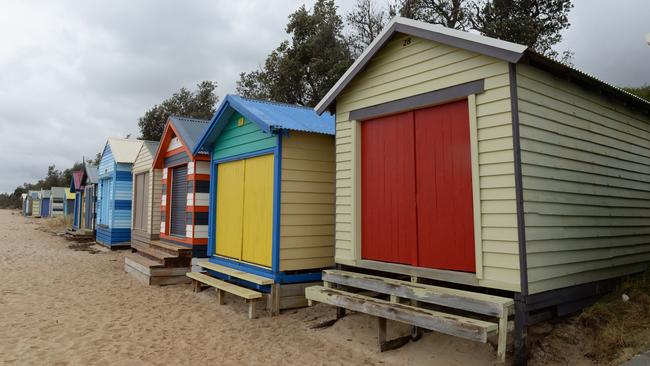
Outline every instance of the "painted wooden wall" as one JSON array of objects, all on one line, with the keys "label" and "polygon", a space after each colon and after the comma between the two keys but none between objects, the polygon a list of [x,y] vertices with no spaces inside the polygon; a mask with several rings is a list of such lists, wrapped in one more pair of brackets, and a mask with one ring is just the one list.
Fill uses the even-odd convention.
[{"label": "painted wooden wall", "polygon": [[[153,154],[155,154],[155,148],[152,152],[144,145],[148,143],[145,141],[133,165],[133,183],[135,180],[135,175],[145,172],[149,172],[148,189],[149,195],[148,199],[147,226],[147,233],[152,234],[154,238],[159,237],[160,229],[160,207],[162,192],[162,186],[161,182],[162,176],[162,169],[153,169]],[[134,202],[134,194],[135,190],[132,190],[132,202]]]},{"label": "painted wooden wall", "polygon": [[[277,139],[273,135],[265,133],[254,123],[244,119],[240,113],[234,113],[230,118],[228,124],[224,127],[215,144],[215,148],[213,152],[213,159],[218,160],[223,158],[242,154],[254,151],[275,147],[277,143]],[[244,124],[239,126],[240,122]]]},{"label": "painted wooden wall", "polygon": [[328,267],[334,265],[335,177],[335,152],[334,137],[320,134],[292,131],[282,138],[282,159],[280,223],[280,270],[285,271]]},{"label": "painted wooden wall", "polygon": [[355,265],[360,256],[361,231],[360,226],[360,124],[349,120],[349,111],[480,79],[485,79],[485,92],[469,98],[470,132],[473,142],[473,162],[476,173],[474,181],[475,233],[477,251],[476,276],[481,286],[513,290],[519,290],[519,280],[517,246],[517,224],[515,216],[508,214],[515,211],[514,169],[508,67],[507,63],[490,57],[413,37],[396,35],[370,62],[365,70],[356,77],[337,99],[336,111],[336,261],[342,264]]},{"label": "painted wooden wall", "polygon": [[[527,65],[518,65],[517,83],[519,100],[521,142],[529,285],[532,293],[603,279],[646,269],[650,258],[650,117],[634,113],[619,104],[615,104],[600,96]],[[514,218],[514,211],[501,215]],[[501,258],[505,266],[509,262]]]},{"label": "painted wooden wall", "polygon": [[97,208],[99,220],[97,230],[96,236],[98,241],[110,245],[130,240],[131,218],[132,174],[132,164],[128,163],[115,163],[114,158],[109,145],[107,145],[101,159],[99,167],[99,183],[97,203]]}]

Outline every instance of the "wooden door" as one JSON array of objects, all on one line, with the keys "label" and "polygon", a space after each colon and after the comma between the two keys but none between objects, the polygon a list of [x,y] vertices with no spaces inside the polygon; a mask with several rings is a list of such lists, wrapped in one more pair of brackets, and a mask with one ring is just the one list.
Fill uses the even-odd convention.
[{"label": "wooden door", "polygon": [[472,181],[468,108],[467,101],[463,100],[434,107],[418,110],[414,112],[415,132],[415,140],[418,234],[418,266],[423,267],[471,272],[475,272],[475,256],[473,220]]},{"label": "wooden door", "polygon": [[148,232],[149,230],[147,223],[148,213],[148,179],[149,177],[147,172],[136,175],[134,185],[134,200],[133,225],[133,229],[141,231]]},{"label": "wooden door", "polygon": [[242,160],[233,162],[223,163],[218,165],[217,174],[216,231],[215,235],[216,243],[216,254],[234,259],[241,260],[242,252],[243,200],[244,202],[244,170],[245,162]]},{"label": "wooden door", "polygon": [[170,232],[171,236],[186,237],[186,225],[187,189],[187,165],[172,168],[172,178],[170,208]]},{"label": "wooden door", "polygon": [[243,217],[242,260],[264,266],[271,267],[272,263],[272,237],[273,227],[274,155],[269,155],[245,159],[245,171]]},{"label": "wooden door", "polygon": [[467,100],[442,105],[369,120],[362,122],[361,150],[362,228],[362,258],[366,259],[431,268],[473,272],[475,268],[471,169],[468,108]]},{"label": "wooden door", "polygon": [[412,112],[364,121],[362,125],[362,173],[362,258],[395,263],[417,265],[417,233],[414,146],[413,136],[414,130]]},{"label": "wooden door", "polygon": [[269,267],[272,265],[273,204],[274,155],[264,155],[243,160],[219,164],[217,170],[216,236],[216,254],[227,257]]}]

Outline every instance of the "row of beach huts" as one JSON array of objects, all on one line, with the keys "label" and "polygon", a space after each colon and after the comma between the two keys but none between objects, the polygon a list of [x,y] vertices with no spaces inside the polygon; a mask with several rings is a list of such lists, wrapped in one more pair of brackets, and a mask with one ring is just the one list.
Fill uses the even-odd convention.
[{"label": "row of beach huts", "polygon": [[[222,305],[225,292],[245,299],[252,319],[262,299],[271,317],[282,310],[320,302],[336,306],[338,318],[348,310],[377,316],[381,350],[421,337],[423,328],[482,342],[495,338],[498,360],[505,361],[508,321],[514,321],[514,347],[517,363],[525,359],[527,326],[542,320],[575,312],[614,288],[621,277],[648,270],[650,259],[650,103],[575,69],[544,57],[520,45],[402,18],[394,18],[314,109],[227,95],[210,121],[170,116],[160,142],[109,138],[99,164],[74,173],[69,189],[29,192],[25,214],[45,216],[73,211],[72,235],[89,236],[107,247],[131,247],[123,268],[145,284],[161,285],[191,282],[196,291],[213,286]],[[396,340],[386,340],[386,319],[413,325],[411,334]]]}]

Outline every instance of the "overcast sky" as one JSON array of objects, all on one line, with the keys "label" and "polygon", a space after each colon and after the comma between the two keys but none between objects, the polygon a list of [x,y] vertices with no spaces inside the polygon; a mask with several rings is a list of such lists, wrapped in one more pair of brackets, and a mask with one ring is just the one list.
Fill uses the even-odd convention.
[{"label": "overcast sky", "polygon": [[[284,31],[288,15],[305,2],[309,7],[314,1],[283,0],[263,1],[166,1],[156,0],[134,1],[127,0],[99,1],[16,1],[3,1],[0,10],[0,192],[10,191],[24,182],[33,182],[45,175],[48,165],[55,164],[60,169],[69,167],[83,156],[92,157],[102,149],[108,136],[138,135],[137,119],[148,109],[182,87],[192,88],[201,80],[216,80],[219,85],[217,92],[221,97],[234,91],[239,72],[252,70],[264,61],[266,55],[287,37]],[[569,49],[575,51],[574,64],[578,68],[616,85],[639,85],[650,82],[650,49],[643,36],[650,31],[650,0],[576,0],[570,19],[572,24],[558,50]],[[352,0],[339,1],[342,13],[350,9]]]}]

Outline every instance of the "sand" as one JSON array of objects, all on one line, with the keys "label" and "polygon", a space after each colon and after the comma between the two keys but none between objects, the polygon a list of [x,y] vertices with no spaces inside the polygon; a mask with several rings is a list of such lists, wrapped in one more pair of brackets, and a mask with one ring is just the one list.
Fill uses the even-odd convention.
[{"label": "sand", "polygon": [[[257,365],[495,365],[496,354],[492,345],[477,343],[430,332],[419,341],[390,352],[379,353],[376,346],[377,334],[375,319],[361,314],[352,314],[326,329],[316,330],[310,327],[335,317],[334,308],[322,304],[309,308],[283,312],[280,316],[271,318],[262,310],[258,319],[247,320],[245,303],[238,298],[227,295],[225,306],[217,306],[214,291],[192,292],[189,285],[158,287],[143,286],[123,271],[124,256],[126,252],[102,250],[95,254],[69,249],[70,241],[41,230],[44,219],[23,218],[18,211],[0,210],[0,364],[15,365]],[[389,321],[389,331],[395,335],[405,335],[407,329]]]}]

